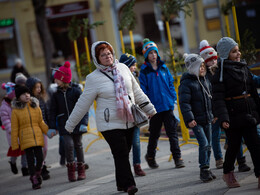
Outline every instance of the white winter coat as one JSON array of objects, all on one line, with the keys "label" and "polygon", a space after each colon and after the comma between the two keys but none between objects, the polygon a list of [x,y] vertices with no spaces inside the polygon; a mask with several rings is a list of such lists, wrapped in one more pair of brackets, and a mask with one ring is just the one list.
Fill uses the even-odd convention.
[{"label": "white winter coat", "polygon": [[[78,101],[75,106],[69,118],[66,123],[65,130],[73,130],[77,124],[81,121],[82,117],[88,112],[90,107],[95,99],[97,104],[96,113],[96,123],[98,131],[104,131],[116,129],[125,129],[130,128],[134,126],[134,124],[130,122],[126,122],[122,120],[117,116],[116,97],[114,86],[114,84],[107,76],[100,72],[100,69],[106,67],[98,63],[95,57],[95,48],[98,44],[103,43],[110,44],[104,41],[100,42],[97,42],[92,45],[92,57],[97,69],[87,76],[84,90]],[[157,113],[153,105],[150,101],[148,97],[145,95],[127,66],[118,62],[117,60],[114,60],[114,63],[118,63],[117,67],[120,73],[124,79],[126,88],[129,96],[131,97],[131,101],[139,105],[146,102],[150,102],[142,108],[144,112],[148,115],[153,115]],[[112,73],[110,72],[107,74],[113,79]]]}]

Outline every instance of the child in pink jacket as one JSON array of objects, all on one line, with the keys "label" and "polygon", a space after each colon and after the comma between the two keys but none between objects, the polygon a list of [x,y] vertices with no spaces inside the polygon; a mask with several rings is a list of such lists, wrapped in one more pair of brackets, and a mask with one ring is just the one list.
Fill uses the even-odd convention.
[{"label": "child in pink jacket", "polygon": [[17,157],[21,155],[21,159],[22,173],[23,176],[27,176],[28,174],[27,162],[25,152],[20,150],[20,148],[16,150],[12,150],[11,143],[11,114],[12,110],[11,106],[11,102],[15,96],[15,93],[14,88],[15,84],[11,82],[7,82],[9,83],[3,83],[2,85],[2,89],[6,90],[6,94],[2,101],[0,109],[0,115],[2,123],[6,132],[6,137],[9,145],[9,149],[7,155],[7,156],[11,157],[9,162],[11,167],[11,171],[15,174],[17,174],[18,170],[16,164]]}]

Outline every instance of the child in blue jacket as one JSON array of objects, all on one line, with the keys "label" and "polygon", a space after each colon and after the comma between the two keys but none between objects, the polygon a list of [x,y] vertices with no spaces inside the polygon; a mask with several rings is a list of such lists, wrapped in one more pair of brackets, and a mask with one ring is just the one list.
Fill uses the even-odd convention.
[{"label": "child in blue jacket", "polygon": [[159,166],[156,162],[155,157],[156,153],[156,149],[161,130],[162,125],[163,123],[170,143],[170,148],[175,164],[175,168],[180,168],[185,167],[183,160],[181,157],[181,152],[179,147],[179,143],[177,131],[177,120],[175,117],[173,112],[174,108],[174,103],[177,98],[175,89],[173,84],[174,80],[167,67],[162,60],[161,61],[157,46],[154,42],[148,39],[144,39],[144,43],[142,51],[145,59],[145,61],[141,68],[139,79],[141,88],[148,97],[152,103],[155,107],[157,112],[150,120],[149,127],[150,134],[147,149],[147,153],[145,158],[150,168],[158,168]]}]

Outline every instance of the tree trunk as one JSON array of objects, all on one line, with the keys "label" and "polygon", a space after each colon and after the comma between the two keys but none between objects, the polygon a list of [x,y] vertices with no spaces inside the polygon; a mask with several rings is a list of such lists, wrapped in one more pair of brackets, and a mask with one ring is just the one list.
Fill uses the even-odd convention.
[{"label": "tree trunk", "polygon": [[32,1],[34,8],[35,15],[37,28],[39,33],[43,48],[45,60],[46,74],[47,84],[48,86],[50,82],[51,72],[50,67],[51,69],[51,64],[52,54],[54,53],[55,49],[51,34],[50,33],[48,25],[45,14],[45,8],[46,0],[32,0]]}]

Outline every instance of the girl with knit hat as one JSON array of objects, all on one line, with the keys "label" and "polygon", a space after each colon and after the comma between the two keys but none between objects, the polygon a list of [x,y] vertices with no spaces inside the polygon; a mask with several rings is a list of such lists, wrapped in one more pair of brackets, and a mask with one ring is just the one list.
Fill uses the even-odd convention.
[{"label": "girl with knit hat", "polygon": [[[41,188],[42,179],[41,178],[41,169],[43,161],[43,157],[42,148],[44,145],[44,140],[43,133],[46,134],[48,133],[48,127],[43,120],[41,110],[39,106],[39,101],[35,98],[30,96],[30,90],[25,86],[15,85],[15,92],[16,98],[13,99],[12,104],[11,128],[12,128],[11,135],[11,143],[14,150],[20,148],[21,146],[21,150],[25,150],[28,166],[29,171],[33,189],[37,189]],[[20,142],[18,144],[18,137]],[[49,136],[52,137],[52,135]]]},{"label": "girl with knit hat", "polygon": [[[135,174],[138,176],[145,176],[146,174],[142,169],[140,163],[141,165],[141,160],[140,155],[141,157],[140,142],[140,131],[139,127],[136,126],[134,130],[132,149],[133,155],[133,163]],[[119,62],[124,64],[129,68],[131,72],[135,77],[138,82],[139,82],[138,77],[136,77],[136,66],[137,62],[135,57],[134,56],[127,53],[126,54],[122,54],[119,60]]]},{"label": "girl with knit hat", "polygon": [[242,138],[243,137],[251,155],[254,166],[255,175],[258,179],[258,186],[260,189],[260,142],[257,133],[257,125],[260,121],[260,100],[251,74],[245,61],[241,59],[241,53],[239,50],[238,44],[231,38],[227,37],[222,37],[217,44],[217,51],[219,55],[219,59],[218,68],[212,80],[212,81],[214,112],[219,121],[221,126],[225,131],[228,140],[228,144],[223,167],[223,178],[227,185],[227,186],[231,188],[240,186],[234,175],[234,165],[237,154],[239,150]]},{"label": "girl with knit hat", "polygon": [[[217,67],[218,69],[217,58],[217,53],[209,44],[207,40],[202,40],[200,43],[200,54],[203,59],[204,59],[207,70],[207,76],[211,82],[213,75],[215,74]],[[221,128],[216,116],[212,125],[212,147],[214,154],[214,155],[216,162],[216,166],[218,169],[223,168],[223,157],[220,144],[221,130]],[[250,170],[250,167],[247,166],[245,157],[243,154],[243,149],[242,142],[240,148],[240,149],[237,155],[238,168],[239,172],[245,172]],[[226,144],[225,144],[227,147],[227,140],[226,138]]]},{"label": "girl with knit hat", "polygon": [[[67,163],[67,167],[68,179],[71,183],[77,180],[83,180],[86,178],[85,171],[84,157],[82,139],[82,135],[87,132],[88,118],[88,113],[86,113],[80,122],[70,133],[66,131],[65,126],[66,122],[68,119],[82,92],[78,84],[71,83],[72,76],[69,61],[66,61],[63,66],[62,66],[57,69],[55,69],[54,78],[55,83],[57,83],[56,91],[52,94],[50,102],[49,117],[49,129],[55,132],[57,128],[60,136],[63,136],[65,144],[65,152]],[[74,158],[74,149],[77,157],[77,163],[75,163]],[[78,176],[76,179],[76,165],[77,167]]]},{"label": "girl with knit hat", "polygon": [[6,132],[6,137],[9,145],[9,149],[7,155],[7,156],[11,157],[9,162],[11,167],[11,171],[15,174],[17,174],[18,170],[16,165],[16,161],[18,156],[21,156],[21,163],[22,169],[21,167],[22,175],[27,177],[28,173],[27,162],[25,152],[21,150],[20,146],[17,150],[13,150],[11,146],[11,112],[12,114],[11,102],[14,98],[15,96],[15,92],[14,87],[15,89],[15,84],[11,82],[7,82],[2,84],[2,89],[6,90],[6,94],[2,101],[0,109],[0,115],[4,129]]},{"label": "girl with knit hat", "polygon": [[[46,101],[46,94],[45,89],[40,79],[39,79],[35,77],[31,77],[27,79],[25,85],[29,88],[31,96],[37,98],[39,101],[39,105],[41,109],[44,122],[47,124],[48,124],[48,113]],[[44,162],[42,168],[41,175],[44,181],[50,178],[49,171],[48,172],[47,167],[45,164],[45,160],[47,155],[48,145],[48,140],[47,135],[43,135],[44,137],[43,157]]]},{"label": "girl with knit hat", "polygon": [[210,167],[211,143],[211,136],[213,116],[212,111],[212,103],[211,105],[212,97],[211,84],[206,75],[206,69],[203,58],[196,54],[184,54],[184,60],[187,71],[182,75],[178,92],[179,96],[179,103],[183,118],[187,128],[191,128],[193,131],[199,144],[199,156],[200,178],[203,182],[209,182],[217,177],[211,172]]},{"label": "girl with knit hat", "polygon": [[175,117],[173,112],[174,108],[174,104],[177,99],[175,88],[173,83],[174,81],[172,76],[169,70],[166,65],[161,59],[159,54],[157,45],[152,41],[148,39],[144,39],[143,50],[142,50],[145,60],[144,64],[141,67],[140,75],[139,77],[140,85],[145,94],[147,95],[156,108],[157,114],[153,116],[150,120],[149,125],[149,130],[150,134],[147,149],[147,154],[144,156],[150,168],[158,168],[159,166],[156,162],[155,158],[156,154],[156,150],[158,142],[160,135],[162,125],[163,123],[168,137],[169,137],[170,146],[170,150],[172,154],[176,168],[181,168],[185,167],[184,162],[181,156],[177,131],[177,120]]},{"label": "girl with knit hat", "polygon": [[138,191],[131,169],[129,158],[129,153],[131,149],[134,129],[134,121],[131,109],[132,103],[130,99],[141,107],[142,110],[149,116],[153,116],[156,112],[153,106],[146,95],[143,92],[128,67],[118,61],[115,57],[115,53],[113,48],[107,41],[99,41],[92,44],[91,52],[93,61],[97,69],[86,77],[85,88],[67,122],[65,127],[68,132],[72,132],[75,127],[90,108],[94,101],[95,100],[97,104],[96,115],[96,122],[98,131],[100,131],[109,145],[114,158],[116,183],[118,191],[124,191],[132,195]]}]

